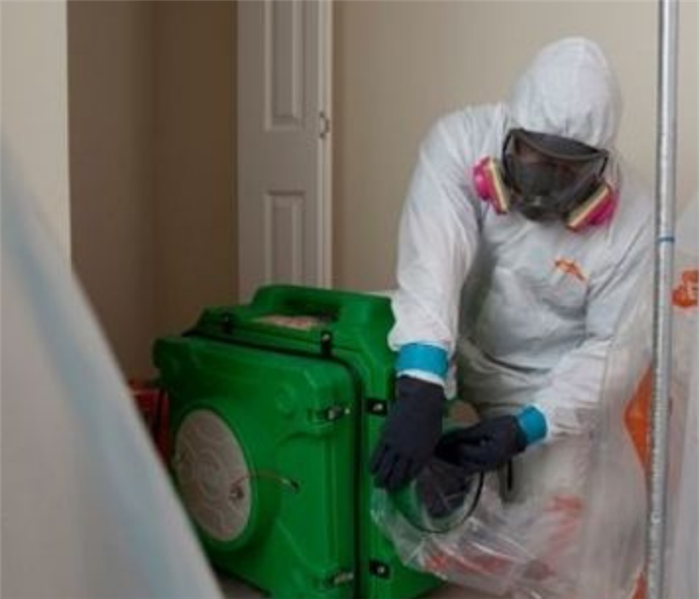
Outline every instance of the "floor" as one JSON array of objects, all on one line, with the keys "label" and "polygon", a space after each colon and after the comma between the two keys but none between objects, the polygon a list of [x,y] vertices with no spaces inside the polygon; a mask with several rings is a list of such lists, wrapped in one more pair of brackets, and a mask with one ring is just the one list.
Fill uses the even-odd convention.
[{"label": "floor", "polygon": [[[260,599],[266,597],[259,591],[254,589],[235,579],[222,576],[218,576],[226,599]],[[425,596],[426,599],[495,599],[493,596],[466,590],[462,588],[452,585],[446,585]]]}]

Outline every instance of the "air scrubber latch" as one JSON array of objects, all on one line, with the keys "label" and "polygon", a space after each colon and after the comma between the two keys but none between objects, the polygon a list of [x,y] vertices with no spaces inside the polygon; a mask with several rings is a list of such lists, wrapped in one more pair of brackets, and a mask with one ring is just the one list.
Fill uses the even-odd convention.
[{"label": "air scrubber latch", "polygon": [[333,588],[342,586],[353,583],[355,578],[355,573],[351,570],[340,570],[335,573],[326,579],[325,584],[324,583],[325,588]]},{"label": "air scrubber latch", "polygon": [[329,358],[332,356],[333,346],[333,332],[325,330],[320,333],[320,351],[321,355],[325,358]]},{"label": "air scrubber latch", "polygon": [[388,402],[382,399],[368,398],[367,397],[366,404],[367,413],[371,415],[380,416],[386,416],[388,412]]},{"label": "air scrubber latch", "polygon": [[336,404],[317,411],[313,414],[313,418],[315,421],[330,422],[334,422],[352,413],[349,405],[343,404]]},{"label": "air scrubber latch", "polygon": [[389,578],[391,574],[390,567],[386,563],[376,560],[371,560],[369,564],[369,569],[371,574],[379,578]]}]

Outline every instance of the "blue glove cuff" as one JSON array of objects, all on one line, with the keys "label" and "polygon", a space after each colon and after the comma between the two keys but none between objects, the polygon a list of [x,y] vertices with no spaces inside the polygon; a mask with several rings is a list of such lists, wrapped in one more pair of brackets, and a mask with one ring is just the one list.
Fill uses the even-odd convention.
[{"label": "blue glove cuff", "polygon": [[443,380],[446,376],[448,369],[448,355],[446,351],[438,346],[421,343],[409,343],[400,348],[396,365],[396,370],[399,375],[403,372],[412,370],[415,371],[421,371],[432,374]]},{"label": "blue glove cuff", "polygon": [[547,434],[548,430],[546,419],[543,413],[536,408],[531,406],[522,410],[517,416],[518,423],[526,438],[528,446],[533,444],[545,438]]}]

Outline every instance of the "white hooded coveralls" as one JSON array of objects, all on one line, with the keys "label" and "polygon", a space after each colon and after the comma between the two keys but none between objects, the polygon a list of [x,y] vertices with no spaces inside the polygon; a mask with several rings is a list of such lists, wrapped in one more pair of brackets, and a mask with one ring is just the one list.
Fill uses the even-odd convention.
[{"label": "white hooded coveralls", "polygon": [[[521,412],[522,406],[533,406],[546,419],[544,429],[533,433],[534,439],[545,437],[545,445],[557,438],[591,431],[604,373],[605,360],[621,309],[640,276],[652,276],[649,267],[653,215],[649,196],[612,151],[622,106],[616,82],[606,58],[596,44],[581,38],[568,38],[543,48],[517,83],[509,102],[466,108],[443,117],[432,127],[421,148],[402,216],[399,235],[398,288],[392,303],[396,322],[388,338],[392,348],[399,351],[398,374],[407,374],[452,387],[454,366],[458,361],[460,396],[477,407],[482,416]],[[531,222],[516,211],[500,215],[477,195],[472,179],[472,167],[485,156],[500,157],[506,133],[514,127],[570,138],[594,147],[608,149],[612,156],[605,176],[620,195],[615,215],[609,223],[573,233],[561,222]],[[444,377],[447,362],[451,373]]]}]

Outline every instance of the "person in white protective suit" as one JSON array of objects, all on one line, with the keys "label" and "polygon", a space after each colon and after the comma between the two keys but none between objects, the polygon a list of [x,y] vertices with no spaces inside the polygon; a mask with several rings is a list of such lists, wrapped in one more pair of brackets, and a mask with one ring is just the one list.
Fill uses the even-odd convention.
[{"label": "person in white protective suit", "polygon": [[[398,286],[392,305],[396,321],[388,342],[397,353],[396,396],[370,464],[377,486],[393,491],[412,481],[436,452],[471,473],[497,470],[508,475],[501,490],[513,501],[547,485],[565,486],[566,477],[575,477],[594,428],[607,354],[621,309],[640,277],[649,276],[646,261],[651,250],[652,208],[649,194],[621,160],[614,146],[621,115],[621,97],[610,64],[597,44],[582,38],[567,38],[543,48],[518,81],[508,102],[464,108],[438,120],[423,142],[402,214],[399,239]],[[454,392],[457,370],[460,396],[479,411],[479,423],[442,436],[444,400]]]}]

